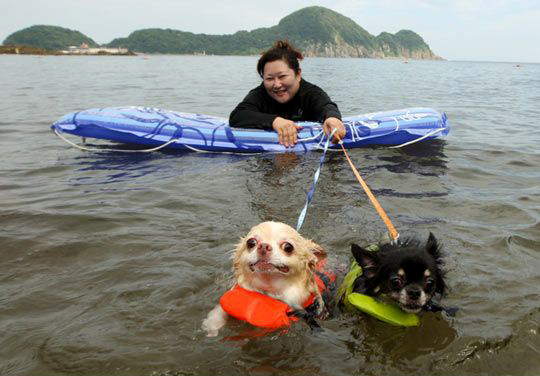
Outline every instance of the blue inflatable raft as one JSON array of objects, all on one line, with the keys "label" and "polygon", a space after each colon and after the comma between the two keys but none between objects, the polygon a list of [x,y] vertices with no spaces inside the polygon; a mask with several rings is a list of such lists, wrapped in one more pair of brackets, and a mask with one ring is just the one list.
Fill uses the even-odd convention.
[{"label": "blue inflatable raft", "polygon": [[[141,145],[145,147],[201,151],[248,153],[293,151],[297,152],[322,149],[326,138],[319,123],[307,122],[297,123],[304,127],[298,134],[299,140],[294,148],[286,148],[279,144],[276,132],[263,130],[231,128],[226,119],[205,115],[186,113],[143,107],[91,109],[67,114],[54,123],[51,128],[63,139],[62,132],[82,137],[108,140],[121,143]],[[356,148],[375,144],[400,146],[418,141],[437,138],[447,135],[450,128],[445,114],[428,108],[409,108],[400,110],[365,114],[343,118],[347,131],[344,141],[345,148]],[[332,145],[333,149],[340,145]]]}]

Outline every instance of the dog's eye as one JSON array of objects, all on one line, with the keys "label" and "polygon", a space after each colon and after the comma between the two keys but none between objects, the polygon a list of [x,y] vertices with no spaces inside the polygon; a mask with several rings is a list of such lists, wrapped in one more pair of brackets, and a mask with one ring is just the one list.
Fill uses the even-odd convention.
[{"label": "dog's eye", "polygon": [[401,289],[402,285],[402,281],[401,278],[397,277],[395,277],[390,280],[391,287],[393,290],[397,290]]},{"label": "dog's eye", "polygon": [[252,248],[256,246],[257,244],[257,240],[255,238],[251,238],[247,240],[246,244],[248,248]]},{"label": "dog's eye", "polygon": [[435,281],[431,278],[427,278],[425,282],[425,288],[426,290],[430,290],[434,288],[435,284]]},{"label": "dog's eye", "polygon": [[291,243],[285,242],[282,244],[282,248],[285,252],[290,254],[291,253],[294,251],[294,247]]}]

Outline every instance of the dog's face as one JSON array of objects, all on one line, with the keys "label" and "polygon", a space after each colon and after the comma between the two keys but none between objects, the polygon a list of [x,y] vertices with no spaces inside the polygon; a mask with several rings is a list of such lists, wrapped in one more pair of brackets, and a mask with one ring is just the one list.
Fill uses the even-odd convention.
[{"label": "dog's face", "polygon": [[310,240],[304,238],[291,227],[283,223],[275,222],[264,222],[252,228],[248,234],[242,238],[235,251],[234,258],[234,269],[237,283],[242,287],[264,293],[287,302],[292,306],[298,306],[312,293],[316,292],[313,273],[314,268],[319,259],[325,256],[324,250],[318,245]]},{"label": "dog's face", "polygon": [[[362,248],[355,244],[352,245],[352,253],[358,263],[362,268],[364,274],[355,281],[354,291],[373,296],[380,294],[384,294],[396,301],[403,310],[413,313],[419,312],[432,298],[437,293],[443,295],[445,287],[442,268],[442,258],[439,244],[431,232],[426,244],[421,244],[415,240],[406,240],[403,244],[396,246],[389,245],[383,246],[379,252],[372,252]],[[358,283],[362,278],[363,286]]]}]

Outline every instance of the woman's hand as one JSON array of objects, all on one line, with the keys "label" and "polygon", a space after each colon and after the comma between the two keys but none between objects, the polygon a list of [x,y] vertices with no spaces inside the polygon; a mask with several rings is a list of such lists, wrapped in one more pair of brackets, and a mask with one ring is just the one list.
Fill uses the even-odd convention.
[{"label": "woman's hand", "polygon": [[294,147],[297,141],[297,132],[304,127],[296,125],[293,121],[285,119],[280,117],[276,117],[272,124],[273,129],[278,133],[279,143],[286,147]]},{"label": "woman's hand", "polygon": [[333,117],[329,117],[324,121],[323,128],[324,132],[327,136],[332,133],[333,129],[337,129],[333,137],[332,141],[335,145],[339,140],[343,140],[346,134],[346,130],[344,124],[340,119]]}]

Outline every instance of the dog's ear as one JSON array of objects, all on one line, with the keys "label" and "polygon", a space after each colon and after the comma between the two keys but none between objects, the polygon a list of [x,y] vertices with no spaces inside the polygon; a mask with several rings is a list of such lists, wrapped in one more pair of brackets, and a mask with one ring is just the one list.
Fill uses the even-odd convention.
[{"label": "dog's ear", "polygon": [[243,251],[247,249],[246,242],[248,238],[247,236],[243,237],[240,237],[240,238],[233,251],[233,258],[239,256]]},{"label": "dog's ear", "polygon": [[436,284],[436,288],[435,292],[442,296],[446,288],[446,285],[444,281],[444,272],[442,269],[442,265],[443,263],[441,255],[441,246],[431,231],[426,244],[426,249],[429,254],[434,258],[437,265],[438,269]]},{"label": "dog's ear", "polygon": [[426,249],[430,255],[431,255],[435,258],[438,259],[440,255],[440,251],[441,247],[432,232],[430,232],[429,235],[426,245]]},{"label": "dog's ear", "polygon": [[311,251],[317,258],[319,261],[325,258],[326,258],[327,254],[323,247],[314,242],[310,240],[306,239],[306,245],[307,249]]},{"label": "dog's ear", "polygon": [[368,250],[361,247],[356,244],[352,243],[351,246],[351,251],[355,259],[361,268],[365,277],[369,279],[375,277],[377,273],[379,263],[379,259],[377,253]]}]

